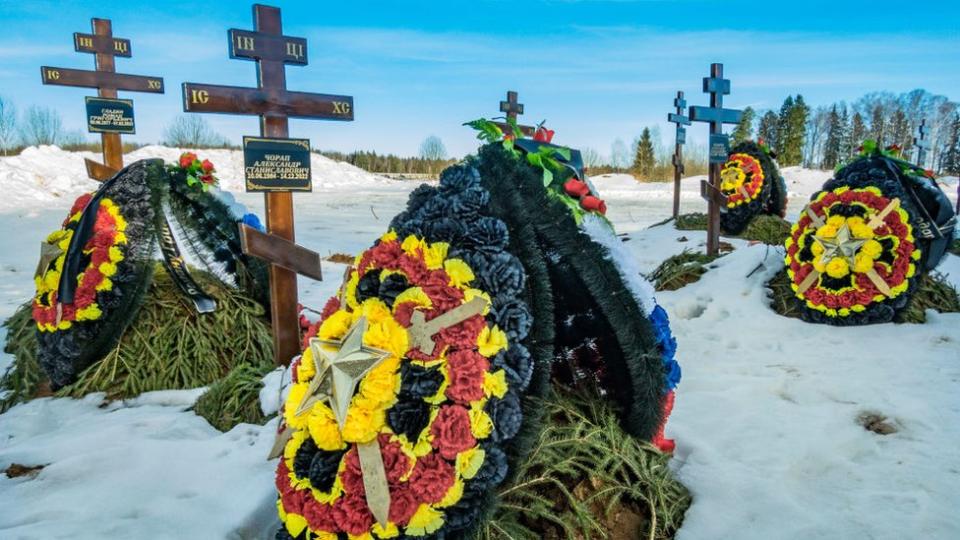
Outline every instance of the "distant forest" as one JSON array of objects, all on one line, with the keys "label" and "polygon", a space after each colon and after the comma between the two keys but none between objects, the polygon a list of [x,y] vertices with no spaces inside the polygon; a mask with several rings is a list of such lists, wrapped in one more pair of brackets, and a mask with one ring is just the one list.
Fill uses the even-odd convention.
[{"label": "distant forest", "polygon": [[[831,169],[852,158],[863,140],[872,139],[884,146],[897,145],[904,159],[917,162],[914,140],[921,122],[925,121],[929,149],[922,165],[938,174],[960,175],[960,108],[956,102],[920,89],[898,95],[888,92],[870,93],[852,102],[843,101],[811,108],[800,94],[786,97],[778,110],[744,110],[743,121],[732,130],[733,143],[760,137],[775,150],[780,166],[801,165],[810,168]],[[663,136],[658,126],[646,127],[629,145],[619,138],[614,141],[607,157],[592,148],[581,149],[589,174],[616,172],[628,173],[643,181],[664,181],[673,177],[673,142],[673,129]],[[67,150],[100,150],[100,144],[89,142],[83,132],[64,130],[59,113],[54,109],[33,105],[19,114],[12,103],[0,96],[0,154],[15,154],[29,145],[56,144]],[[435,175],[451,163],[443,142],[437,136],[428,136],[421,144],[419,155],[406,157],[369,151],[340,152],[317,150],[320,154],[378,173]],[[198,148],[238,148],[214,131],[200,115],[180,115],[167,126],[161,143],[171,146]],[[707,168],[706,149],[698,144],[684,147],[685,176],[704,174]],[[126,143],[125,152],[137,148],[138,144]]]}]

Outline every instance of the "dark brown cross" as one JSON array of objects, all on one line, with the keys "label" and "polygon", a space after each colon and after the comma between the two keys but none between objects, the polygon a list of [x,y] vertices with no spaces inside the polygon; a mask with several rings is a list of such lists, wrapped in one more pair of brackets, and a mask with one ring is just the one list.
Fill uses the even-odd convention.
[{"label": "dark brown cross", "polygon": [[[689,117],[691,121],[710,123],[710,135],[722,135],[723,124],[738,124],[742,116],[742,111],[723,108],[723,96],[729,94],[731,90],[731,85],[729,80],[723,78],[723,65],[715,62],[711,67],[711,76],[703,79],[703,92],[710,95],[710,107],[694,106],[689,107]],[[722,164],[711,160],[709,167],[709,181],[701,181],[701,194],[708,202],[707,254],[717,255],[719,251],[720,211],[726,204],[726,198],[720,190],[720,172]]]},{"label": "dark brown cross", "polygon": [[[500,101],[500,111],[506,114],[506,119],[516,121],[519,115],[524,114],[524,105],[518,102],[518,93],[515,91],[507,91],[507,101]],[[521,132],[527,136],[531,136],[535,133],[536,128],[532,126],[518,125]],[[495,122],[505,133],[512,134],[509,123],[505,122]]]},{"label": "dark brown cross", "polygon": [[917,149],[917,165],[922,168],[924,166],[926,159],[926,153],[929,147],[929,144],[925,138],[928,133],[926,126],[926,120],[923,118],[918,128],[918,137],[914,137],[913,142]]},{"label": "dark brown cross", "polygon": [[[130,40],[113,37],[111,21],[107,19],[91,18],[93,34],[74,33],[74,41],[75,51],[94,54],[96,71],[41,66],[42,84],[94,88],[98,90],[98,96],[104,98],[117,98],[117,90],[136,92],[164,93],[164,83],[162,77],[141,76],[115,73],[115,57],[132,57]],[[123,167],[122,147],[120,133],[101,133],[104,164],[85,159],[88,176],[96,180],[107,180]]]},{"label": "dark brown cross", "polygon": [[[231,58],[255,61],[257,66],[257,88],[247,88],[191,83],[183,83],[184,112],[195,112],[259,115],[262,137],[288,138],[288,119],[292,117],[350,121],[354,120],[353,97],[287,91],[284,65],[307,65],[306,39],[283,36],[280,8],[254,4],[253,9],[254,31],[232,29],[228,31]],[[271,310],[275,359],[278,364],[287,364],[300,350],[299,327],[297,308],[297,272],[303,273],[301,268],[286,266],[268,253],[264,258],[270,261]],[[292,192],[267,192],[265,196],[267,229],[271,236],[291,243],[295,241]]]},{"label": "dark brown cross", "polygon": [[672,160],[675,172],[674,179],[673,218],[676,219],[679,213],[681,178],[684,171],[682,147],[685,143],[686,137],[686,126],[690,125],[691,123],[688,117],[684,115],[686,108],[686,102],[683,91],[678,91],[674,103],[677,112],[668,114],[668,121],[676,124],[675,151]]}]

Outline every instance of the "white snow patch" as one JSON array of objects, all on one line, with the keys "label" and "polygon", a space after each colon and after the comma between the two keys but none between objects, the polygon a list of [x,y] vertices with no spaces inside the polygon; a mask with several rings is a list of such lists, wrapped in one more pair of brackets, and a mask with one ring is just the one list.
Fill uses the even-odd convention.
[{"label": "white snow patch", "polygon": [[606,249],[607,253],[607,259],[614,263],[624,282],[648,317],[656,307],[655,293],[653,285],[643,277],[635,260],[623,246],[624,242],[616,235],[605,220],[592,214],[586,214],[582,222],[582,228],[592,240]]}]

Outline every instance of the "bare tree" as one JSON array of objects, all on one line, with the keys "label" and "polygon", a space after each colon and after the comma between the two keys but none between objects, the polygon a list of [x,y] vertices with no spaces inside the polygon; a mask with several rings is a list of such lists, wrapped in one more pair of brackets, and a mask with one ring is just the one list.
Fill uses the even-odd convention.
[{"label": "bare tree", "polygon": [[196,114],[185,114],[177,116],[165,129],[163,144],[173,147],[190,148],[217,147],[225,146],[227,142],[225,138],[212,129],[204,118]]},{"label": "bare tree", "polygon": [[598,152],[594,149],[589,147],[585,147],[581,150],[581,154],[585,168],[589,169],[598,167],[602,165],[602,158]]},{"label": "bare tree", "polygon": [[440,138],[434,135],[430,135],[424,139],[420,147],[420,157],[427,160],[443,160],[447,158],[447,152],[445,146]]},{"label": "bare tree", "polygon": [[63,128],[60,114],[54,109],[33,105],[27,109],[20,127],[21,137],[26,145],[51,145],[56,144],[63,138]]},{"label": "bare tree", "polygon": [[617,169],[626,169],[630,164],[630,159],[631,157],[627,146],[621,138],[617,138],[612,144],[610,161],[612,166]]},{"label": "bare tree", "polygon": [[13,145],[16,138],[16,113],[14,105],[11,101],[0,96],[0,148],[5,156]]}]

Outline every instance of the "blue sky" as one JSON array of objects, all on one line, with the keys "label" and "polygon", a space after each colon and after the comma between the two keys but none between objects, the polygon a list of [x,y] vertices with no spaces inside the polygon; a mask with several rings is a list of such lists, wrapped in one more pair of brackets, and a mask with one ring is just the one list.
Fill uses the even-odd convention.
[{"label": "blue sky", "polygon": [[[285,35],[308,38],[310,65],[287,68],[288,89],[355,96],[356,122],[291,121],[291,136],[308,137],[317,147],[346,151],[362,149],[414,155],[425,136],[440,135],[451,154],[462,155],[476,148],[472,133],[460,123],[479,117],[498,115],[498,103],[507,89],[519,90],[529,124],[547,120],[561,144],[592,147],[607,155],[614,139],[632,140],[645,125],[659,125],[665,137],[672,131],[665,118],[677,89],[686,91],[689,104],[706,104],[700,83],[711,62],[723,62],[733,89],[725,104],[732,107],[777,108],[787,94],[801,93],[813,105],[853,99],[877,89],[901,92],[919,87],[960,100],[960,7],[956,1],[883,2],[638,0],[600,1],[490,1],[340,2],[316,0],[272,2],[282,8]],[[73,52],[72,32],[90,32],[90,17],[112,18],[115,36],[132,39],[133,58],[117,60],[118,72],[164,76],[167,94],[120,94],[135,101],[138,133],[132,139],[147,143],[161,138],[164,126],[181,110],[180,84],[185,81],[245,86],[254,85],[254,64],[227,58],[227,28],[252,29],[251,2],[123,1],[76,2],[39,0],[0,0],[0,93],[22,109],[37,102],[60,110],[67,128],[85,130],[83,96],[93,94],[85,89],[41,85],[39,65],[93,69],[93,56]],[[206,115],[215,129],[236,143],[259,130],[255,118]],[[702,143],[706,137],[705,125],[690,129],[690,143]]]}]

